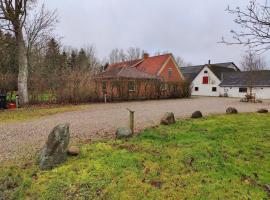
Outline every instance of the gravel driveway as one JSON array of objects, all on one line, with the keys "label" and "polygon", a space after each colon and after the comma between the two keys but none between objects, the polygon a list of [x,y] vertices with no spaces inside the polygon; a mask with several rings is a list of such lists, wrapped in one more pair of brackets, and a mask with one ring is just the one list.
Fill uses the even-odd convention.
[{"label": "gravel driveway", "polygon": [[29,121],[14,123],[0,123],[0,162],[7,159],[11,159],[19,155],[26,154],[30,152],[36,152],[37,149],[41,148],[52,128],[58,124],[67,122],[71,124],[70,130],[73,141],[80,140],[95,140],[112,138],[116,128],[120,126],[127,126],[128,124],[129,114],[126,108],[135,110],[136,130],[138,131],[145,128],[157,125],[164,112],[172,111],[179,118],[189,117],[193,111],[200,110],[206,115],[224,113],[227,107],[230,106],[236,107],[241,112],[253,112],[260,108],[266,108],[270,109],[270,103],[266,102],[262,104],[240,103],[238,99],[209,97],[203,97],[199,98],[170,100],[151,101],[139,102],[133,102],[106,104],[97,104],[92,108],[84,110],[62,113]]}]

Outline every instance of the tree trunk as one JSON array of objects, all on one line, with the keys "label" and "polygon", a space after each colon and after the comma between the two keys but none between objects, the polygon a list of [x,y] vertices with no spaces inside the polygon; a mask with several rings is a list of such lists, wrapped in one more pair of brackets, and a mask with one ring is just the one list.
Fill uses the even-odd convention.
[{"label": "tree trunk", "polygon": [[29,101],[28,96],[28,84],[27,86],[28,80],[28,67],[27,54],[25,46],[25,42],[24,42],[22,30],[20,30],[16,32],[17,53],[18,65],[19,65],[18,82],[18,91],[21,105],[28,104]]}]

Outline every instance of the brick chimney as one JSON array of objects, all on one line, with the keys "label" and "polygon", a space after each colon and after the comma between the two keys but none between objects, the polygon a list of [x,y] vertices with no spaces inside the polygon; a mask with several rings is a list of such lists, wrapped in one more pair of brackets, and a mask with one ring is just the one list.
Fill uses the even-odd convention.
[{"label": "brick chimney", "polygon": [[149,58],[149,53],[143,53],[143,59],[145,59]]},{"label": "brick chimney", "polygon": [[211,65],[211,60],[209,60],[208,63],[208,65]]}]

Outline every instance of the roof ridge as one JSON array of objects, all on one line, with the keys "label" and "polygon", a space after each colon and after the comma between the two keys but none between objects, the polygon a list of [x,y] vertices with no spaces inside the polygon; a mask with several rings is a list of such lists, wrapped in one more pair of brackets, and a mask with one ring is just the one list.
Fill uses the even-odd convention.
[{"label": "roof ridge", "polygon": [[153,58],[163,56],[168,56],[173,54],[171,53],[167,53],[165,54],[157,55],[148,57],[147,60],[149,58]]},{"label": "roof ridge", "polygon": [[141,59],[127,60],[128,61],[117,62],[109,65],[118,65],[118,64],[132,62],[144,60],[142,58]]}]

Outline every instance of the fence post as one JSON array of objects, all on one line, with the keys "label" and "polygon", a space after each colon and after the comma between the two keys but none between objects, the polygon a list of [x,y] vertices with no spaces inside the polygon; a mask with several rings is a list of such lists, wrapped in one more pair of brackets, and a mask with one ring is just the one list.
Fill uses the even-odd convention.
[{"label": "fence post", "polygon": [[130,128],[132,132],[133,135],[134,133],[134,117],[135,111],[133,111],[129,109],[127,109],[130,113],[130,123],[129,121]]},{"label": "fence post", "polygon": [[20,96],[16,95],[16,101],[15,99],[16,104],[16,108],[19,108],[20,106],[19,101],[19,97]]},{"label": "fence post", "polygon": [[104,94],[104,101],[106,105],[107,102],[107,94]]}]

